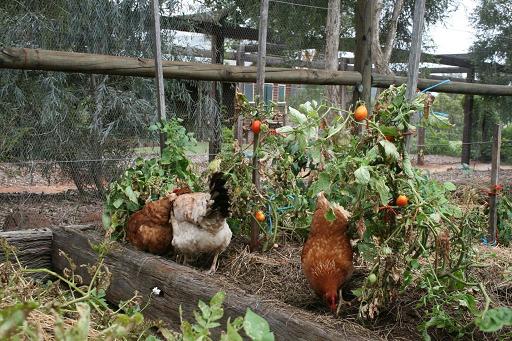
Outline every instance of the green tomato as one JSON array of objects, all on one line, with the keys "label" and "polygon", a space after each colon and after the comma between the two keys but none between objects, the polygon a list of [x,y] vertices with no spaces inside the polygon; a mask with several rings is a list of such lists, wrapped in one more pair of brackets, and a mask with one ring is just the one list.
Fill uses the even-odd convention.
[{"label": "green tomato", "polygon": [[368,281],[370,284],[374,284],[377,280],[377,276],[373,273],[368,276]]}]

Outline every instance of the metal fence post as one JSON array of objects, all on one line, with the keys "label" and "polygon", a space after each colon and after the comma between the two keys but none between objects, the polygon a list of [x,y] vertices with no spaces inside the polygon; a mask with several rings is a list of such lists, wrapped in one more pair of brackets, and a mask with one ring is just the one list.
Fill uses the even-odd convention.
[{"label": "metal fence post", "polygon": [[[266,47],[268,23],[268,16],[269,0],[262,0],[261,3],[260,13],[259,32],[258,62],[257,67],[257,86],[256,91],[257,101],[259,101],[260,110],[262,110],[263,105],[262,101],[264,92],[265,70],[266,56]],[[253,168],[252,179],[258,192],[260,190],[259,163],[257,154],[259,143],[259,133],[254,133],[254,143],[252,164]],[[250,250],[255,251],[259,245],[259,223],[253,218],[251,227],[250,242]]]},{"label": "metal fence post", "polygon": [[491,179],[491,189],[489,195],[489,217],[488,238],[488,242],[491,246],[496,242],[497,220],[497,206],[498,200],[497,196],[499,189],[499,183],[498,185],[499,177],[500,160],[501,138],[501,124],[495,124],[493,139],[492,156]]},{"label": "metal fence post", "polygon": [[[161,51],[160,20],[160,15],[159,0],[153,0],[153,4],[152,9],[153,9],[154,25],[154,52],[156,80],[157,94],[157,109],[158,119],[161,124],[166,120],[165,107],[165,96],[164,89],[163,72]],[[165,142],[166,138],[164,133],[160,131],[160,153],[162,154],[163,150],[165,146]]]}]

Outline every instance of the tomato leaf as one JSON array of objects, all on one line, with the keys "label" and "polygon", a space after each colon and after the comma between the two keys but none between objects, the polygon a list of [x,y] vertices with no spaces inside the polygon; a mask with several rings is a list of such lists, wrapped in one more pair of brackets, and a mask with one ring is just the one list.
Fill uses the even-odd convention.
[{"label": "tomato leaf", "polygon": [[138,203],[137,195],[135,193],[130,185],[126,187],[124,191],[125,193],[128,197],[133,203]]},{"label": "tomato leaf", "polygon": [[481,331],[486,332],[495,332],[501,329],[506,326],[512,326],[512,308],[508,307],[501,307],[488,310],[483,317],[477,318],[475,322]]},{"label": "tomato leaf", "polygon": [[331,193],[330,192],[331,181],[330,176],[327,172],[323,172],[318,175],[318,179],[311,185],[311,193],[314,198],[318,193],[323,191],[327,194]]},{"label": "tomato leaf", "polygon": [[370,181],[370,174],[367,166],[360,166],[354,173],[354,174],[356,178],[356,182],[363,185],[368,184]]},{"label": "tomato leaf", "polygon": [[245,332],[252,340],[257,341],[274,341],[274,334],[270,330],[268,322],[260,316],[255,313],[249,308],[248,308],[245,315],[243,326]]},{"label": "tomato leaf", "polygon": [[386,140],[384,140],[379,141],[379,142],[382,147],[384,147],[384,151],[386,156],[386,158],[396,161],[398,160],[400,156],[396,147],[394,144]]}]

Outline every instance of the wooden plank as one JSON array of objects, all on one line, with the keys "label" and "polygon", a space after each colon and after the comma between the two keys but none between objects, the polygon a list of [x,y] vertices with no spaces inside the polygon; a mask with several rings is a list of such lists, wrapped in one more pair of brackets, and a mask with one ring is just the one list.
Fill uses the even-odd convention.
[{"label": "wooden plank", "polygon": [[[258,110],[263,112],[264,98],[265,68],[266,62],[266,49],[267,41],[268,19],[269,0],[261,0],[260,11],[258,50],[257,74],[255,94],[256,98],[256,102],[259,106]],[[258,159],[259,137],[259,132],[254,133],[253,142],[252,173],[252,180],[258,192],[260,189],[259,158]],[[250,241],[249,245],[251,252],[255,251],[259,249],[259,236],[260,228],[259,224],[253,216],[252,222],[251,220]]]},{"label": "wooden plank", "polygon": [[[156,83],[157,95],[157,109],[158,121],[162,124],[166,120],[165,105],[165,93],[163,77],[161,46],[160,15],[160,9],[159,0],[152,0],[152,6],[154,25],[153,29],[154,37],[154,58],[156,67],[155,70]],[[165,147],[165,143],[166,137],[164,132],[160,132],[159,136],[160,148],[160,153],[162,154]]]},{"label": "wooden plank", "polygon": [[[6,240],[9,245],[15,248],[15,253],[22,266],[29,268],[51,268],[52,239],[53,240],[52,230],[48,228],[44,228],[42,229],[37,229],[14,231],[0,232],[0,239]],[[6,256],[3,249],[0,247],[0,263],[5,261]],[[45,278],[46,276],[40,274],[33,276],[36,278]],[[15,258],[11,254],[9,260],[12,262],[16,262]]]},{"label": "wooden plank", "polygon": [[[462,145],[461,159],[461,163],[470,164],[471,152],[472,129],[473,127],[473,116],[474,98],[472,95],[466,94],[464,101],[464,115]],[[470,82],[475,78],[474,70],[471,70],[467,76],[467,81]]]},{"label": "wooden plank", "polygon": [[500,154],[501,144],[501,124],[496,124],[494,130],[493,140],[492,155],[491,178],[491,189],[489,199],[489,215],[488,238],[488,243],[493,246],[496,241],[497,223],[497,209],[498,199],[497,195],[499,183]]},{"label": "wooden plank", "polygon": [[[217,276],[206,275],[189,267],[182,266],[163,258],[118,245],[106,256],[105,263],[112,275],[111,284],[106,293],[107,300],[115,304],[122,300],[126,300],[133,296],[135,291],[139,292],[146,302],[153,287],[158,287],[163,292],[163,296],[152,296],[151,302],[143,312],[146,317],[152,319],[160,319],[175,329],[179,329],[180,314],[178,309],[181,304],[186,319],[193,320],[192,311],[197,309],[198,300],[208,301],[218,291],[226,291],[226,299],[224,307],[225,317],[233,317],[243,315],[248,307],[266,318],[277,340],[338,340],[342,338],[346,340],[375,339],[375,335],[363,328],[358,331],[354,330],[354,326],[340,321],[341,327],[337,329],[303,317],[304,311],[280,302],[264,303],[261,298],[247,293],[236,286]],[[54,247],[52,256],[53,266],[59,272],[68,266],[67,261],[59,254],[59,250],[66,252],[76,264],[95,264],[97,256],[90,246],[103,240],[98,234],[84,233],[75,229],[64,228],[54,231]],[[77,268],[86,282],[90,280],[90,276],[82,266]],[[224,318],[221,325],[225,326],[226,320]]]}]

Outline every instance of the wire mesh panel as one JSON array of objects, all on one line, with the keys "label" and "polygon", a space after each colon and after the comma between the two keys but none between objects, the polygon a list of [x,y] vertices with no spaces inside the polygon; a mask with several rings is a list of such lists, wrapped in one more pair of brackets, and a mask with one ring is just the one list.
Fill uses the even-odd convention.
[{"label": "wire mesh panel", "polygon": [[[42,71],[26,71],[2,69],[0,80],[0,173],[2,193],[33,193],[50,193],[67,191],[102,198],[107,185],[138,157],[153,157],[159,154],[158,133],[148,128],[157,121],[155,81],[151,78]],[[132,0],[63,0],[51,1],[26,0],[14,2],[3,2],[0,6],[1,46],[30,48],[153,59],[153,19],[150,1]],[[223,0],[167,0],[160,1],[162,52],[163,60],[246,66],[257,66],[259,1]],[[221,149],[223,136],[242,134],[243,143],[250,142],[250,120],[240,121],[236,110],[235,91],[243,93],[251,103],[255,101],[255,83],[228,83],[192,80],[165,79],[166,117],[178,117],[189,132],[193,132],[200,145],[188,156],[203,166]],[[323,69],[325,65],[326,18],[329,9],[327,0],[270,0],[267,54],[267,67]],[[424,146],[427,164],[460,164],[464,118],[464,95],[438,94],[431,109],[432,114],[449,121],[450,128],[427,128]],[[326,101],[326,87],[322,85],[267,83],[264,87],[263,101],[267,104],[273,103],[275,114],[271,123],[271,129],[286,123],[289,109],[311,100]],[[474,117],[471,154],[473,160],[489,162],[492,127],[507,104],[495,110],[488,110],[491,99],[475,98],[474,104],[479,114]],[[354,4],[342,2],[341,15],[339,70],[352,70],[354,63]],[[407,47],[409,15],[412,9],[412,2],[405,2],[403,11],[399,13],[395,48]],[[406,66],[405,59],[398,49],[390,57],[390,70],[400,75]],[[339,87],[342,108],[349,109],[352,99],[352,87]],[[392,21],[394,13],[392,2],[383,2],[380,14],[384,23]],[[434,22],[445,15],[433,5],[427,21]],[[505,136],[502,157],[507,162],[510,153]],[[433,68],[426,64],[421,68],[422,76],[427,77]],[[383,23],[379,29],[383,36],[391,26]],[[463,67],[457,67],[458,72],[467,72]],[[378,73],[380,63],[374,63]]]}]

